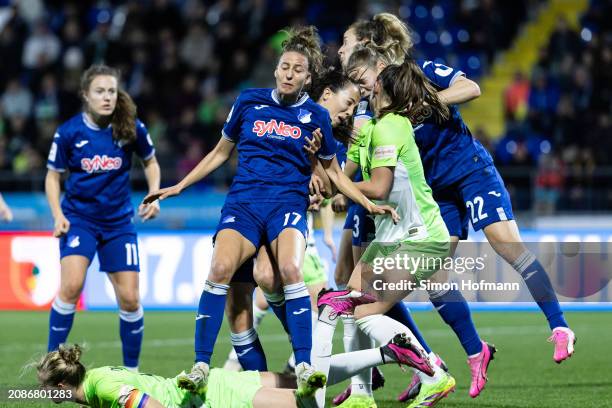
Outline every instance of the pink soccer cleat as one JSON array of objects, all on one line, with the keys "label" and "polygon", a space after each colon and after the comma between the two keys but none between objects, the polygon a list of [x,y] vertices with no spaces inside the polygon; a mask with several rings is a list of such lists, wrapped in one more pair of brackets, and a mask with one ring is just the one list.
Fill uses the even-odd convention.
[{"label": "pink soccer cleat", "polygon": [[382,354],[389,357],[401,365],[407,365],[425,373],[430,376],[433,376],[434,370],[423,350],[418,348],[413,345],[404,332],[396,335],[390,342],[381,348]]},{"label": "pink soccer cleat", "polygon": [[350,397],[352,389],[351,384],[349,384],[346,389],[332,399],[332,405],[337,406],[341,404],[347,399]]},{"label": "pink soccer cleat", "polygon": [[574,351],[574,345],[576,342],[576,337],[573,331],[568,328],[562,327],[558,327],[553,329],[552,336],[547,340],[550,342],[554,342],[555,344],[554,356],[553,357],[554,361],[559,364],[573,355]]},{"label": "pink soccer cleat", "polygon": [[324,289],[319,293],[317,305],[318,305],[320,311],[323,306],[328,306],[332,309],[332,313],[329,314],[335,316],[342,315],[352,315],[356,307],[363,304],[367,304],[376,302],[376,298],[371,295],[352,290],[345,290],[337,291]]},{"label": "pink soccer cleat", "polygon": [[[419,393],[421,388],[421,384],[419,376],[415,373],[412,378],[411,382],[405,390],[397,396],[397,401],[402,402],[406,402],[415,398]],[[444,361],[440,357],[436,355],[436,359],[435,364],[441,368],[448,373],[448,369]]]},{"label": "pink soccer cleat", "polygon": [[490,361],[492,361],[497,350],[494,345],[491,345],[483,341],[482,344],[483,347],[481,352],[476,356],[468,358],[468,363],[471,373],[472,380],[469,392],[470,397],[475,398],[482,392],[488,380],[487,375],[487,371]]}]

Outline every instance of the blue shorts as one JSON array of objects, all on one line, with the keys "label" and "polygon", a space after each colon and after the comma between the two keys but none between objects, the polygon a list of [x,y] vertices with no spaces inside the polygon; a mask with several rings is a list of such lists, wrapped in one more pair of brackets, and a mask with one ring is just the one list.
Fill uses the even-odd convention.
[{"label": "blue shorts", "polygon": [[260,203],[256,204],[246,203],[226,203],[221,210],[221,218],[216,230],[215,236],[220,231],[226,229],[232,229],[238,232],[251,242],[257,250],[265,242],[270,243],[275,240],[282,231],[287,228],[294,228],[301,232],[305,239],[307,238],[307,217],[306,215],[307,207],[306,203],[299,203],[295,204],[287,203]]},{"label": "blue shorts", "polygon": [[60,238],[60,258],[72,255],[80,255],[88,258],[90,263],[97,251],[101,272],[133,271],[139,272],[139,254],[137,236],[134,224],[130,222],[122,226],[106,227],[86,221],[80,218],[72,216],[66,216],[70,222],[70,228],[66,235]]},{"label": "blue shorts", "polygon": [[362,245],[366,245],[374,239],[375,233],[375,227],[374,220],[368,214],[364,207],[357,204],[353,204],[348,208],[344,229],[352,229],[352,246],[361,247]]},{"label": "blue shorts", "polygon": [[493,223],[514,219],[512,209],[510,197],[505,187],[503,180],[495,167],[491,165],[473,172],[455,183],[438,191],[433,191],[433,197],[438,204],[443,218],[451,236],[457,236],[462,240],[467,238],[469,222],[471,222],[474,230],[478,231]]}]

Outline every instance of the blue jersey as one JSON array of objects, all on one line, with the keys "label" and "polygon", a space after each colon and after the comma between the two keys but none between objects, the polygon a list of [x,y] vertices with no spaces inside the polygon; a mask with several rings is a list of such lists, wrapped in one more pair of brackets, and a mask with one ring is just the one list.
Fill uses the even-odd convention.
[{"label": "blue jersey", "polygon": [[249,89],[241,93],[231,109],[223,129],[223,137],[237,144],[239,165],[225,203],[280,202],[302,203],[308,200],[308,186],[312,172],[310,156],[303,148],[306,143],[305,138],[312,138],[312,132],[319,127],[323,136],[322,145],[318,153],[319,158],[326,160],[333,159],[336,151],[336,143],[332,133],[331,119],[328,111],[304,94],[295,104],[282,106],[274,89]]},{"label": "blue jersey", "polygon": [[111,127],[101,129],[91,122],[82,113],[75,116],[60,126],[55,134],[50,150],[47,163],[49,169],[60,172],[69,171],[69,176],[65,184],[66,191],[62,204],[62,210],[67,217],[74,215],[98,224],[119,224],[128,223],[133,215],[130,192],[129,175],[132,164],[132,156],[134,152],[144,160],[150,159],[155,153],[153,145],[145,125],[137,119],[136,124],[136,141],[128,144],[113,139]]},{"label": "blue jersey", "polygon": [[[486,149],[472,135],[463,121],[458,109],[454,106],[449,106],[450,114],[449,120],[439,124],[430,118],[419,124],[414,122],[415,140],[419,148],[427,183],[434,190],[438,190],[451,184],[473,172],[493,164],[492,158]],[[429,80],[439,89],[449,88],[453,81],[465,73],[447,66],[429,61],[421,60],[417,62]]]}]

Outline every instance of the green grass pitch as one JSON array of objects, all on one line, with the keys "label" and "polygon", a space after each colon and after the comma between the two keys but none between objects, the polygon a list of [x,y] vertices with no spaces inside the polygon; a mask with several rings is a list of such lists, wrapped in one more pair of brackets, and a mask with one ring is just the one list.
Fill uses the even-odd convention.
[{"label": "green grass pitch", "polygon": [[[469,373],[464,353],[454,334],[434,312],[415,312],[415,318],[432,348],[443,356],[458,384],[456,392],[439,405],[449,407],[612,407],[612,358],[609,351],[612,344],[612,320],[609,313],[567,313],[567,317],[578,337],[575,356],[559,366],[552,361],[553,346],[546,342],[549,332],[543,315],[531,312],[488,312],[474,313],[474,319],[482,337],[497,346],[499,351],[491,365],[489,373],[490,382],[481,396],[473,401],[468,395]],[[140,370],[166,376],[174,376],[181,370],[190,368],[193,354],[193,312],[147,312],[145,316],[146,326],[144,344]],[[0,356],[1,360],[0,381],[5,394],[7,389],[34,384],[34,372],[30,371],[19,377],[22,367],[36,356],[42,355],[46,343],[48,314],[39,312],[0,312]],[[116,365],[121,363],[117,313],[109,312],[78,312],[69,341],[88,344],[82,360],[89,366]],[[287,338],[273,314],[269,314],[259,330],[271,370],[282,370],[290,350]],[[409,374],[403,372],[396,366],[389,365],[382,368],[387,380],[386,386],[375,393],[379,407],[400,407],[405,405],[395,402],[395,397],[409,381]],[[212,361],[214,366],[222,366],[230,346],[227,326],[223,326]],[[9,402],[3,394],[0,398],[0,407],[34,407],[56,406],[52,403]],[[340,324],[336,333],[334,352],[342,352]],[[346,385],[342,384],[328,389],[328,396],[336,395]]]}]

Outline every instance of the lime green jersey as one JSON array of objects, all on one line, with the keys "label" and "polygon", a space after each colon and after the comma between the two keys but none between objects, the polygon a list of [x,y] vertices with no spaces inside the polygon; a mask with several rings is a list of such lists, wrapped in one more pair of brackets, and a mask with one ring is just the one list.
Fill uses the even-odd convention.
[{"label": "lime green jersey", "polygon": [[89,370],[86,373],[83,385],[85,397],[88,404],[94,408],[138,408],[146,402],[147,395],[161,403],[164,407],[173,408],[202,407],[204,403],[200,397],[177,387],[175,378],[166,378],[154,375],[134,372],[122,367],[106,366]]},{"label": "lime green jersey", "polygon": [[370,180],[372,170],[379,167],[394,167],[393,185],[388,199],[376,203],[394,206],[402,219],[396,226],[390,216],[377,216],[375,220],[376,230],[376,242],[397,242],[423,240],[443,242],[449,242],[449,235],[438,206],[432,196],[432,191],[426,182],[422,164],[411,123],[406,117],[395,114],[388,114],[379,120],[373,119],[365,123],[360,130],[358,141],[352,144],[347,153],[347,158],[360,166],[364,180]]}]

